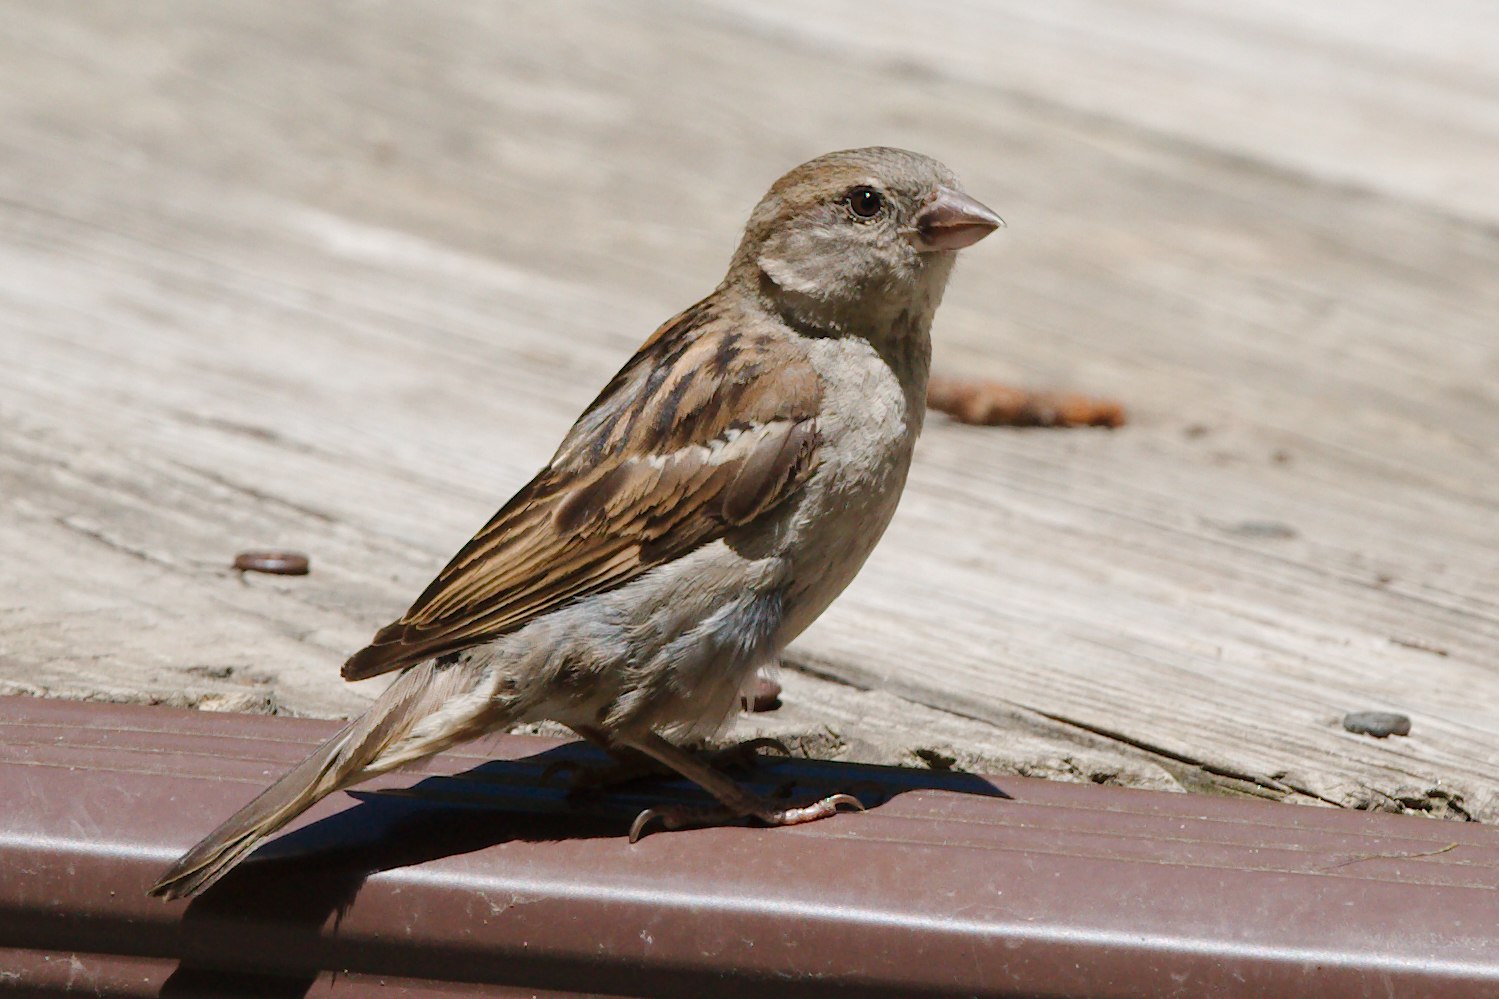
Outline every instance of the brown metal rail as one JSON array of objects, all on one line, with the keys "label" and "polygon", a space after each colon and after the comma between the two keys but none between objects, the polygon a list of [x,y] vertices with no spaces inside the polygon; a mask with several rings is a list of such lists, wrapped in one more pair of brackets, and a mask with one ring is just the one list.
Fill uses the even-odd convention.
[{"label": "brown metal rail", "polygon": [[325,802],[199,900],[164,904],[143,894],[163,866],[331,731],[330,723],[0,697],[0,992],[134,996],[474,995],[873,996],[1490,997],[1499,995],[1499,833],[1488,827],[1184,795],[800,761],[769,763],[756,776],[768,787],[795,780],[795,794],[831,787],[857,792],[872,809],[790,829],[730,828],[655,834],[629,846],[623,832],[638,808],[694,792],[672,784],[567,800],[560,783],[539,780],[547,763],[586,751],[547,740],[506,736]]}]

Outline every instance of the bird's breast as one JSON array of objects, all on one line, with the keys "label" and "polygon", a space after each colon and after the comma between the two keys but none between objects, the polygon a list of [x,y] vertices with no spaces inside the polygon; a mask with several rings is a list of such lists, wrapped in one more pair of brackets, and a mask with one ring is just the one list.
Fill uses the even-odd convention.
[{"label": "bird's breast", "polygon": [[817,617],[857,574],[892,518],[905,483],[923,412],[924,369],[907,372],[904,381],[865,340],[825,339],[809,343],[813,361],[823,380],[823,399],[818,421],[819,440],[818,464],[798,503],[790,504],[782,554],[788,568],[781,643],[789,642]]}]

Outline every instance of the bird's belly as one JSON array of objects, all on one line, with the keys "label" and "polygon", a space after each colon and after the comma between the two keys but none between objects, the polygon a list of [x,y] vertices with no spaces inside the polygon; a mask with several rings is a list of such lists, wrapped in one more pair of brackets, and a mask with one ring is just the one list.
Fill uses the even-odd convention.
[{"label": "bird's belly", "polygon": [[772,644],[780,629],[786,564],[777,556],[747,558],[719,540],[647,573],[620,588],[586,598],[536,620],[492,646],[497,668],[517,681],[525,720],[549,719],[577,726],[711,732],[729,716],[754,668],[775,654]]}]

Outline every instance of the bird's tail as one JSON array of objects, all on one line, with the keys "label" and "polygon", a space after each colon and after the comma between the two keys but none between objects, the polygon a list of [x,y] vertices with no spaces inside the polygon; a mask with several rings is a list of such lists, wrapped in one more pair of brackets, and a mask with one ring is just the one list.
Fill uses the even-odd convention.
[{"label": "bird's tail", "polygon": [[268,837],[326,795],[392,769],[420,759],[500,725],[509,713],[488,699],[482,672],[467,663],[442,666],[428,661],[407,669],[363,715],[353,721],[177,860],[149,890],[149,894],[171,900],[197,894],[222,877]]}]

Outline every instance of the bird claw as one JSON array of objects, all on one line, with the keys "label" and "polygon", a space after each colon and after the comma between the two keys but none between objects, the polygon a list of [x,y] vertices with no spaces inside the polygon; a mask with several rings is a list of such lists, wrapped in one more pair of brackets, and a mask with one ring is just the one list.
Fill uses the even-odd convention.
[{"label": "bird claw", "polygon": [[856,811],[864,811],[865,807],[859,799],[848,793],[837,793],[803,806],[789,807],[775,807],[766,802],[757,802],[755,807],[740,813],[721,806],[700,807],[664,806],[645,809],[637,815],[629,830],[629,842],[634,845],[642,836],[653,820],[660,819],[665,829],[673,830],[696,826],[711,825],[740,818],[753,818],[768,826],[776,827],[802,824],[830,817],[846,806]]},{"label": "bird claw", "polygon": [[657,808],[648,808],[641,811],[634,820],[630,828],[628,840],[630,844],[636,844],[646,828],[653,819],[663,816]]},{"label": "bird claw", "polygon": [[808,805],[778,810],[774,822],[763,816],[756,816],[772,825],[792,825],[819,820],[836,814],[840,806],[848,806],[856,811],[865,811],[865,807],[859,799],[848,793],[838,793],[826,797]]},{"label": "bird claw", "polygon": [[877,804],[882,804],[889,799],[888,789],[875,780],[860,780],[850,786],[849,793],[857,796],[862,806],[862,797],[866,794],[873,797]]},{"label": "bird claw", "polygon": [[674,830],[695,826],[705,826],[731,820],[736,817],[728,810],[718,806],[712,806],[696,808],[685,806],[659,806],[645,809],[637,815],[630,828],[629,841],[632,845],[638,841],[652,821],[659,818],[666,830]]}]

